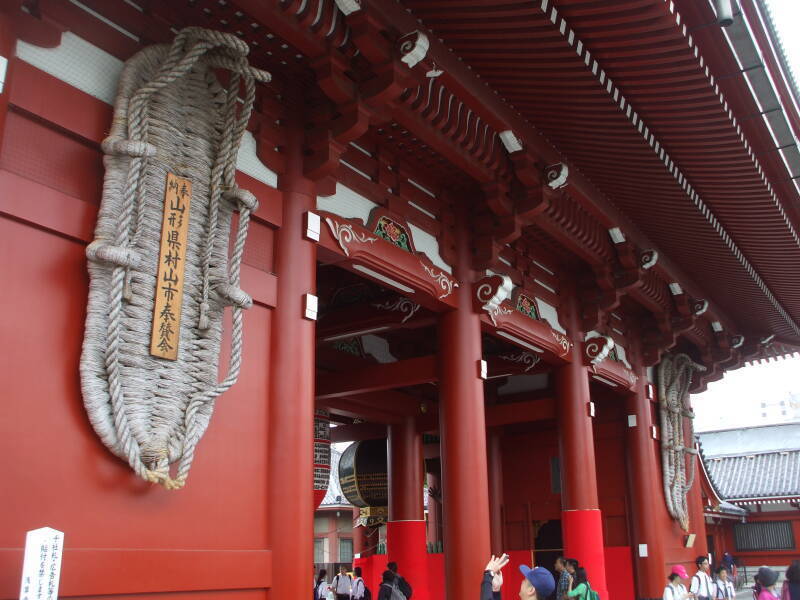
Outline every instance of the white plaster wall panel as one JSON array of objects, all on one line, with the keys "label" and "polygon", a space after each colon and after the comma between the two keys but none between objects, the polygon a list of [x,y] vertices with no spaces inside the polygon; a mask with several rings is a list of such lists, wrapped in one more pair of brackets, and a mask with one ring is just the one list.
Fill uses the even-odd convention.
[{"label": "white plaster wall panel", "polygon": [[617,351],[617,354],[621,361],[628,369],[632,369],[631,363],[628,361],[625,348],[618,344],[614,344]]},{"label": "white plaster wall panel", "polygon": [[540,316],[554,329],[566,335],[566,329],[560,324],[556,307],[555,307],[537,297],[536,300]]},{"label": "white plaster wall panel", "polygon": [[276,188],[278,178],[276,173],[270,169],[259,160],[256,153],[256,141],[254,135],[249,131],[245,131],[241,143],[237,156],[237,169],[242,172],[271,187]]},{"label": "white plaster wall panel", "polygon": [[362,224],[366,225],[371,211],[379,205],[343,185],[337,182],[335,195],[329,196],[317,196],[317,209],[333,213],[347,219],[352,219],[357,218],[361,220]]},{"label": "white plaster wall panel", "polygon": [[373,334],[361,335],[362,345],[365,353],[374,357],[378,362],[383,364],[397,362],[397,358],[393,356],[390,350],[388,342],[386,339]]},{"label": "white plaster wall panel", "polygon": [[[119,78],[124,63],[115,57],[96,46],[69,32],[65,32],[62,36],[61,44],[55,48],[43,48],[21,41],[17,43],[16,54],[21,60],[78,89],[108,104],[113,105]],[[237,157],[237,169],[272,188],[277,186],[277,174],[264,165],[256,156],[256,141],[251,132],[247,131],[244,135]]]},{"label": "white plaster wall panel", "polygon": [[440,253],[438,240],[432,235],[426,232],[409,222],[409,226],[412,234],[414,243],[416,250],[424,253],[431,261],[435,265],[449,274],[452,274],[452,269],[450,265],[445,262]]},{"label": "white plaster wall panel", "polygon": [[20,40],[17,44],[16,54],[21,60],[82,91],[109,104],[113,104],[119,78],[123,65],[122,61],[70,32],[64,32],[59,47],[51,48],[42,48]]}]

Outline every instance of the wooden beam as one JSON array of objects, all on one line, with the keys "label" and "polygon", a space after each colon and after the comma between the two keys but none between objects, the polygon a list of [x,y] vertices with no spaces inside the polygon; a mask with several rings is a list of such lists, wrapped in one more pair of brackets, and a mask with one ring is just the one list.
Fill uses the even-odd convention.
[{"label": "wooden beam", "polygon": [[404,312],[380,307],[382,305],[391,306],[391,296],[390,300],[383,303],[359,303],[326,313],[318,323],[317,328],[318,343],[325,343],[380,331],[384,332],[396,329],[408,329],[432,326],[436,321],[435,316],[425,311],[420,311],[420,306],[413,303],[407,303],[413,312]]},{"label": "wooden beam", "polygon": [[385,424],[373,423],[357,423],[359,424],[344,425],[338,426],[331,429],[331,443],[350,442],[385,438],[387,435],[387,429]]},{"label": "wooden beam", "polygon": [[317,377],[316,396],[318,400],[340,397],[349,397],[356,395],[402,387],[434,382],[438,379],[438,356],[424,356],[391,363],[379,364],[359,369],[336,373],[321,374]]},{"label": "wooden beam", "polygon": [[400,422],[404,419],[401,415],[367,406],[358,402],[343,398],[333,398],[318,403],[318,406],[326,408],[333,414],[351,418],[357,418],[367,420],[373,423],[387,424]]},{"label": "wooden beam", "polygon": [[543,398],[528,401],[493,405],[486,408],[486,427],[492,427],[544,420],[556,419],[556,402],[554,398]]}]

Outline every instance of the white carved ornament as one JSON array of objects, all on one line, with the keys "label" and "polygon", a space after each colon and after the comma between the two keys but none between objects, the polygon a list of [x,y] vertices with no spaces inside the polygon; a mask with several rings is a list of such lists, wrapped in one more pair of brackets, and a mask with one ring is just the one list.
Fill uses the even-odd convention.
[{"label": "white carved ornament", "polygon": [[553,337],[557,344],[561,347],[563,351],[560,355],[562,357],[566,356],[569,352],[572,345],[571,341],[564,335],[556,331],[550,331]]},{"label": "white carved ornament", "polygon": [[354,241],[362,243],[374,243],[377,239],[361,232],[355,231],[351,223],[340,223],[327,216],[325,220],[334,237],[343,251],[345,255],[349,257],[349,253],[348,244]]},{"label": "white carved ornament", "polygon": [[393,300],[391,299],[381,303],[374,303],[373,307],[389,311],[397,311],[405,315],[401,322],[401,323],[405,323],[414,316],[414,314],[419,310],[420,305],[404,297],[401,297]]},{"label": "white carved ornament", "polygon": [[646,270],[652,268],[657,263],[659,256],[658,251],[651,249],[643,252],[640,257],[640,263],[642,268]]},{"label": "white carved ornament", "polygon": [[425,264],[424,262],[420,261],[423,268],[436,282],[439,287],[444,291],[439,297],[440,300],[450,295],[455,287],[458,287],[459,284],[448,276],[445,272],[434,269]]},{"label": "white carved ornament", "polygon": [[591,364],[595,365],[600,363],[607,357],[614,346],[614,342],[611,337],[604,335],[596,335],[587,339],[585,343],[585,351],[586,355],[589,359]]},{"label": "white carved ornament", "polygon": [[405,35],[398,40],[399,48],[401,56],[401,61],[405,63],[411,68],[417,65],[427,54],[430,44],[429,40],[426,34],[418,30]]},{"label": "white carved ornament", "polygon": [[495,291],[493,286],[487,282],[481,284],[476,291],[476,298],[483,308],[489,315],[494,325],[497,326],[496,317],[500,315],[512,314],[512,310],[502,306],[502,302],[511,296],[513,284],[510,278],[505,275],[499,275],[501,278],[501,283]]},{"label": "white carved ornament", "polygon": [[524,372],[529,371],[540,362],[541,358],[537,355],[529,352],[524,351],[517,354],[511,354],[501,355],[500,358],[510,362],[519,363],[525,366]]},{"label": "white carved ornament", "polygon": [[547,185],[552,189],[558,189],[566,185],[569,173],[568,166],[564,163],[559,163],[548,166],[546,169],[545,174]]}]

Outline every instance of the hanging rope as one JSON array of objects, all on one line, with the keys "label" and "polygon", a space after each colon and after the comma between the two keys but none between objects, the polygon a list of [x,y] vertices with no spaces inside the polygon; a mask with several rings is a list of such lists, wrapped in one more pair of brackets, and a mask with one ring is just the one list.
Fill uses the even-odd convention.
[{"label": "hanging rope", "polygon": [[[235,384],[241,367],[243,310],[252,306],[252,300],[240,287],[240,268],[251,213],[258,207],[254,194],[235,186],[236,156],[252,110],[256,82],[269,82],[270,75],[248,66],[248,45],[234,36],[191,26],[179,32],[171,46],[148,46],[127,62],[120,80],[111,133],[102,144],[106,173],[95,241],[87,247],[91,280],[81,371],[84,400],[91,422],[104,442],[142,478],[175,490],[185,484],[198,442],[207,427],[215,398]],[[152,324],[166,175],[170,172],[192,180],[192,198],[184,276],[184,293],[178,360],[169,362],[149,355],[149,334]],[[224,306],[232,306],[231,352],[226,376],[218,382],[219,356]],[[233,208],[238,209],[239,217],[230,257],[227,250]],[[227,89],[221,88],[213,69],[225,69],[231,73]],[[178,462],[176,477],[170,475],[170,464]]]},{"label": "hanging rope", "polygon": [[[667,507],[672,518],[679,522],[684,531],[689,531],[689,520],[687,496],[694,482],[697,452],[694,446],[693,412],[689,403],[689,390],[694,371],[705,371],[705,367],[694,363],[685,353],[676,355],[665,355],[660,362],[657,375],[661,424],[661,442],[664,489]],[[685,419],[688,427],[683,428]]]}]

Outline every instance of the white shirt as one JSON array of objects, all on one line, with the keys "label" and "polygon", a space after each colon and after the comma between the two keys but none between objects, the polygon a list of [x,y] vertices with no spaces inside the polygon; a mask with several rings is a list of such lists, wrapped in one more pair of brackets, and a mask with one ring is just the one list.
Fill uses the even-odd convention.
[{"label": "white shirt", "polygon": [[352,582],[350,576],[346,575],[339,575],[341,574],[335,576],[332,583],[333,591],[337,594],[345,594],[350,595],[352,590]]},{"label": "white shirt", "polygon": [[714,588],[713,583],[709,575],[699,570],[692,578],[689,590],[697,596],[712,598],[714,597]]},{"label": "white shirt", "polygon": [[663,600],[685,600],[687,594],[687,590],[683,584],[672,585],[671,583],[666,585],[664,591],[663,596]]},{"label": "white shirt", "polygon": [[725,581],[718,579],[715,585],[715,597],[719,600],[732,600],[736,598],[736,592],[732,581],[729,580]]},{"label": "white shirt", "polygon": [[352,594],[352,600],[362,600],[364,596],[365,592],[365,587],[364,580],[359,577],[354,580]]},{"label": "white shirt", "polygon": [[329,584],[324,580],[318,584],[317,589],[317,596],[322,600],[327,598]]}]

